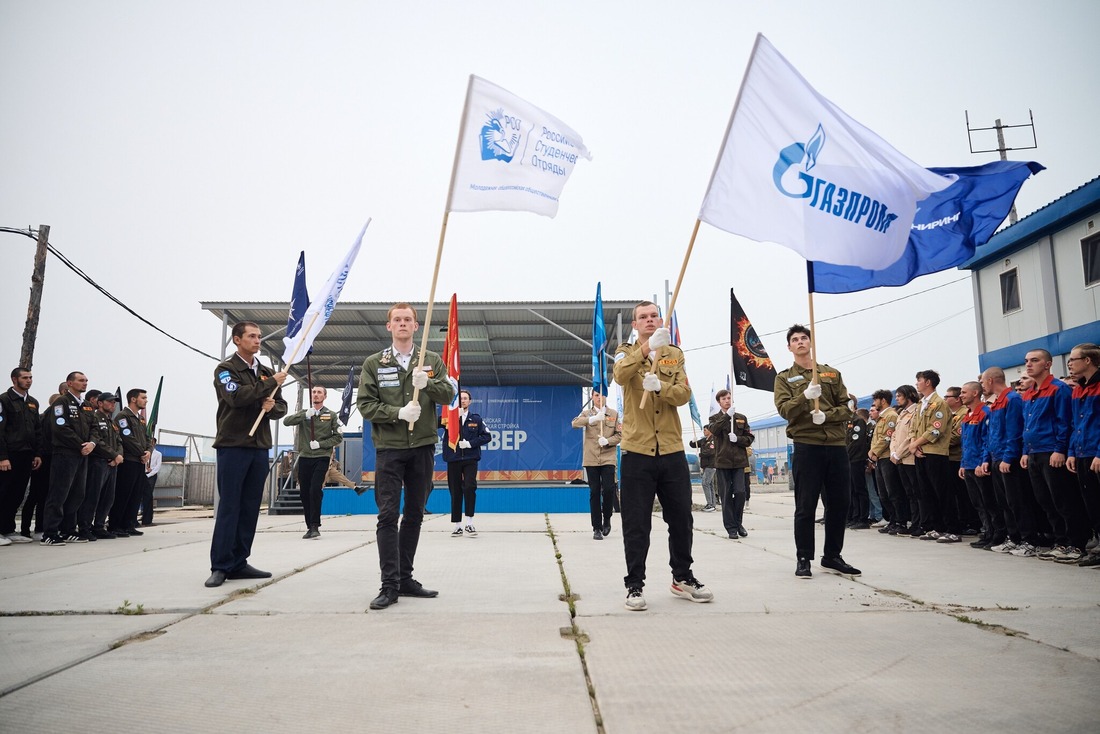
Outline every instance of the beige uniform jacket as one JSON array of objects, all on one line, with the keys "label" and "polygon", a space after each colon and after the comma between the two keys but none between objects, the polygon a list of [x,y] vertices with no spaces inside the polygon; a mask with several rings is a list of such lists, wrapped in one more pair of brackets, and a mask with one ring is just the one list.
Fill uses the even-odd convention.
[{"label": "beige uniform jacket", "polygon": [[922,437],[928,441],[919,448],[925,454],[948,456],[950,448],[950,440],[953,415],[943,399],[934,391],[929,397],[927,404],[922,413],[919,402],[917,408],[910,431],[911,440]]},{"label": "beige uniform jacket", "polygon": [[594,407],[581,412],[571,423],[574,428],[584,429],[583,460],[583,466],[603,466],[616,464],[616,447],[620,444],[622,437],[621,427],[618,422],[618,413],[611,408],[607,408],[603,423],[603,436],[608,442],[608,446],[600,446],[601,427],[599,422],[590,425],[588,419],[598,412]]},{"label": "beige uniform jacket", "polygon": [[919,405],[915,402],[899,413],[897,422],[890,444],[890,455],[898,457],[902,464],[915,465],[915,457],[909,450],[912,422]]},{"label": "beige uniform jacket", "polygon": [[877,459],[889,459],[890,451],[890,443],[895,431],[898,419],[898,414],[891,406],[880,412],[879,417],[872,434],[871,451]]},{"label": "beige uniform jacket", "polygon": [[645,407],[638,406],[645,391],[642,386],[643,377],[649,372],[651,361],[642,355],[641,348],[636,344],[623,344],[617,347],[613,374],[615,380],[623,389],[624,412],[621,445],[623,450],[650,456],[665,455],[684,451],[681,424],[677,408],[689,402],[691,392],[684,367],[684,357],[680,348],[670,345],[656,350],[657,366],[656,374],[662,384],[662,390],[649,395]]}]

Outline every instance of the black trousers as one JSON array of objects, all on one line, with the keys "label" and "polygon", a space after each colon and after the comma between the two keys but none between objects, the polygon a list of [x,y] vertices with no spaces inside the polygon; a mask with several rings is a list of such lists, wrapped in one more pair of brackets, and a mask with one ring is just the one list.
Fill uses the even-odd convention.
[{"label": "black trousers", "polygon": [[897,472],[897,468],[890,460],[888,456],[878,459],[875,465],[876,485],[883,511],[884,518],[895,524],[903,524],[908,522],[908,508],[906,503],[900,503],[905,505],[904,515],[900,507],[895,504],[895,498],[903,495],[903,491],[900,487],[900,478]]},{"label": "black trousers", "polygon": [[154,492],[157,481],[158,474],[154,474],[146,477],[146,483],[144,487],[141,504],[141,524],[146,526],[152,524],[154,512]]},{"label": "black trousers", "polygon": [[[87,458],[77,453],[59,453],[53,455],[51,468],[49,489],[45,501],[43,533],[48,536],[58,534],[63,530],[69,532],[75,531],[76,513],[83,498],[86,475]],[[71,515],[73,527],[63,527],[64,520]]]},{"label": "black trousers", "polygon": [[920,526],[927,531],[949,532],[948,524],[945,520],[944,509],[941,505],[941,497],[945,491],[940,487],[944,484],[948,461],[947,457],[929,454],[922,457],[918,456],[915,460],[917,483]]},{"label": "black trousers", "polygon": [[747,477],[743,468],[727,469],[718,468],[716,472],[716,483],[722,507],[723,523],[728,535],[737,536],[740,528],[743,524],[743,517],[744,507],[747,500]]},{"label": "black trousers", "polygon": [[81,531],[89,531],[94,527],[95,514],[110,468],[106,459],[92,455],[88,460],[85,487],[85,495],[78,512],[77,523]]},{"label": "black trousers", "polygon": [[42,463],[38,470],[32,471],[30,483],[30,489],[21,511],[20,526],[22,534],[29,535],[31,531],[31,521],[34,520],[34,531],[43,533],[44,527],[44,514],[45,502],[49,487],[50,477],[51,455],[42,456]]},{"label": "black trousers", "polygon": [[957,514],[957,520],[958,530],[981,528],[981,521],[976,506],[971,498],[969,489],[964,477],[960,476],[961,461],[949,460],[948,479]]},{"label": "black trousers", "polygon": [[999,508],[993,486],[993,482],[991,476],[978,476],[973,469],[964,470],[965,479],[971,502],[978,513],[982,535],[989,540],[995,540],[998,545],[1006,538],[1006,532],[1004,514]]},{"label": "black trousers", "polygon": [[104,482],[101,488],[100,496],[95,510],[93,522],[93,528],[105,531],[109,513],[113,504],[117,481],[118,467],[107,467]]},{"label": "black trousers", "polygon": [[1076,476],[1078,484],[1087,512],[1089,525],[1093,533],[1100,533],[1100,474],[1089,469],[1094,457],[1076,457]]},{"label": "black trousers", "polygon": [[1038,540],[1035,522],[1030,503],[1026,502],[1025,491],[1029,496],[1031,492],[1025,482],[1026,476],[1018,461],[1012,462],[1009,473],[1002,473],[999,468],[1000,460],[994,460],[991,464],[991,470],[998,499],[1002,503],[1002,508],[1005,512],[1005,523],[1009,538],[1016,543],[1026,542],[1035,545]]},{"label": "black trousers", "polygon": [[1050,452],[1029,454],[1028,472],[1034,494],[1038,503],[1047,513],[1056,544],[1083,549],[1092,534],[1087,519],[1088,515],[1080,490],[1069,471],[1064,467],[1050,467]]},{"label": "black trousers", "polygon": [[11,465],[11,470],[0,472],[0,535],[8,535],[16,533],[15,516],[26,495],[31,475],[34,456],[33,451],[14,451],[9,453],[8,458]]},{"label": "black trousers", "polygon": [[303,508],[305,525],[309,528],[319,528],[321,524],[320,517],[324,483],[330,461],[329,456],[315,458],[299,457],[298,464],[299,492]]},{"label": "black trousers", "polygon": [[475,513],[476,504],[477,474],[478,460],[465,460],[447,462],[447,472],[448,486],[451,498],[451,522],[456,523],[460,522],[463,514],[463,507],[465,503],[465,515],[472,518]]},{"label": "black trousers", "polygon": [[866,459],[854,462],[849,461],[850,501],[848,519],[854,522],[864,522],[869,519],[870,507],[870,500],[866,484],[865,473]]},{"label": "black trousers", "polygon": [[125,461],[116,467],[116,483],[114,500],[109,515],[109,521],[112,530],[130,530],[136,528],[137,503],[139,504],[145,477],[144,463],[137,461]]},{"label": "black trousers", "polygon": [[[615,471],[615,465],[585,466],[587,480],[590,491],[590,518],[593,529],[598,530],[605,526],[609,526],[614,507],[616,490]],[[457,522],[456,518],[452,517],[453,521]]]},{"label": "black trousers", "polygon": [[627,571],[624,581],[627,588],[644,586],[652,526],[653,503],[655,498],[660,501],[663,518],[668,528],[670,564],[674,581],[691,577],[693,530],[693,521],[691,513],[691,487],[688,466],[684,452],[653,456],[623,451],[621,465],[621,507],[625,556]]},{"label": "black trousers", "polygon": [[849,463],[845,446],[820,446],[795,442],[792,456],[795,498],[794,531],[797,558],[809,560],[815,556],[815,515],[819,498],[824,506],[825,531],[824,557],[835,557],[840,555],[843,549],[846,521],[850,498],[849,473]]},{"label": "black trousers", "polygon": [[[270,469],[267,448],[226,447],[217,449],[217,464],[216,468],[218,501],[210,553],[212,571],[232,572],[244,568],[250,555],[257,528],[259,511],[265,485]],[[143,479],[144,475],[143,464],[128,462],[136,466]],[[121,470],[129,464],[125,462],[119,466],[118,482],[121,482]],[[111,522],[113,526],[116,517],[112,513]]]},{"label": "black trousers", "polygon": [[[382,588],[397,590],[403,582],[411,580],[415,555],[419,540],[426,498],[433,479],[434,446],[428,445],[409,449],[379,449],[376,453],[376,468],[375,491],[378,513],[376,536],[379,555]],[[402,487],[404,490],[404,507],[401,506]]]},{"label": "black trousers", "polygon": [[899,483],[904,494],[900,501],[908,507],[908,515],[910,526],[919,526],[920,518],[917,485],[916,469],[915,464],[900,463],[895,465],[898,470]]}]

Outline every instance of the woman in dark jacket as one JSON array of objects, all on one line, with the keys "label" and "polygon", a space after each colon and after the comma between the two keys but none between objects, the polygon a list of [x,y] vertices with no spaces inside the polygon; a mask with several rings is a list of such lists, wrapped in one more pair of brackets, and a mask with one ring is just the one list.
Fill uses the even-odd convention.
[{"label": "woman in dark jacket", "polygon": [[[452,449],[445,433],[443,441],[443,458],[447,465],[448,484],[451,496],[451,520],[454,524],[453,537],[461,537],[464,533],[472,537],[478,535],[473,523],[475,510],[477,479],[477,467],[481,454],[481,447],[491,442],[491,436],[480,415],[469,412],[471,397],[469,391],[461,390],[459,397],[459,421],[460,431],[457,446]],[[465,529],[462,523],[463,502],[465,502]]]}]

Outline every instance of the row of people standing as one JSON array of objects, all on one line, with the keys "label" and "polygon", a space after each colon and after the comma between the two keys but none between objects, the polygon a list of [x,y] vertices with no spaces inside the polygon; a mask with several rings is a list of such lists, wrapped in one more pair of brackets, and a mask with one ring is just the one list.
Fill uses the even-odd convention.
[{"label": "row of people standing", "polygon": [[[30,391],[34,378],[30,369],[19,367],[11,371],[12,386],[0,398],[0,535],[8,544],[29,542],[38,532],[43,546],[58,546],[140,535],[138,514],[143,505],[150,525],[152,505],[150,476],[155,476],[152,438],[148,434],[143,412],[148,398],[145,389],[135,388],[127,392],[126,407],[114,415],[119,398],[113,393],[87,389],[88,377],[80,371],[71,372],[43,412]],[[14,518],[22,505],[21,531],[16,534]]]}]

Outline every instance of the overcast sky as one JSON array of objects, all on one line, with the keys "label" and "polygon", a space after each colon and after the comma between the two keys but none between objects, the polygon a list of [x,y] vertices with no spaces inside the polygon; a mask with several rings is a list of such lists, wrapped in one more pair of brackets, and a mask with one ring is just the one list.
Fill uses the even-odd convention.
[{"label": "overcast sky", "polygon": [[[436,298],[473,300],[590,300],[600,279],[605,299],[650,298],[676,279],[757,31],[763,32],[822,94],[925,167],[976,165],[996,159],[996,153],[970,154],[964,112],[974,127],[1027,123],[1033,110],[1039,147],[1009,157],[1039,161],[1049,169],[1026,183],[1016,203],[1023,217],[1100,174],[1095,131],[1100,112],[1095,50],[1100,4],[1090,0],[1056,2],[805,3],[556,1],[548,3],[212,2],[0,0],[0,226],[52,225],[51,243],[108,290],[155,324],[204,351],[220,355],[221,325],[199,301],[287,301],[298,252],[306,249],[311,293],[317,290],[367,218],[374,218],[342,299],[372,301],[427,299],[468,75],[475,72],[560,118],[582,135],[594,159],[578,163],[555,220],[523,213],[458,213],[450,218]],[[71,369],[85,371],[95,389],[165,386],[160,427],[212,435],[214,427],[213,363],[146,327],[49,257],[35,360],[35,395],[44,401]],[[951,385],[972,378],[979,369],[969,273],[949,270],[903,287],[815,298],[819,359],[841,369],[851,390],[861,394],[911,381],[916,369],[937,368]],[[734,288],[780,370],[791,363],[781,332],[808,317],[804,261],[786,248],[746,240],[702,225],[677,306],[691,381],[704,394],[728,372],[728,289]],[[0,232],[0,361],[4,378],[19,358],[35,242]],[[770,394],[735,387],[735,405],[753,419],[774,414]],[[996,147],[991,132],[975,136],[975,149]],[[1009,133],[1009,146],[1030,144],[1030,133]]]}]

